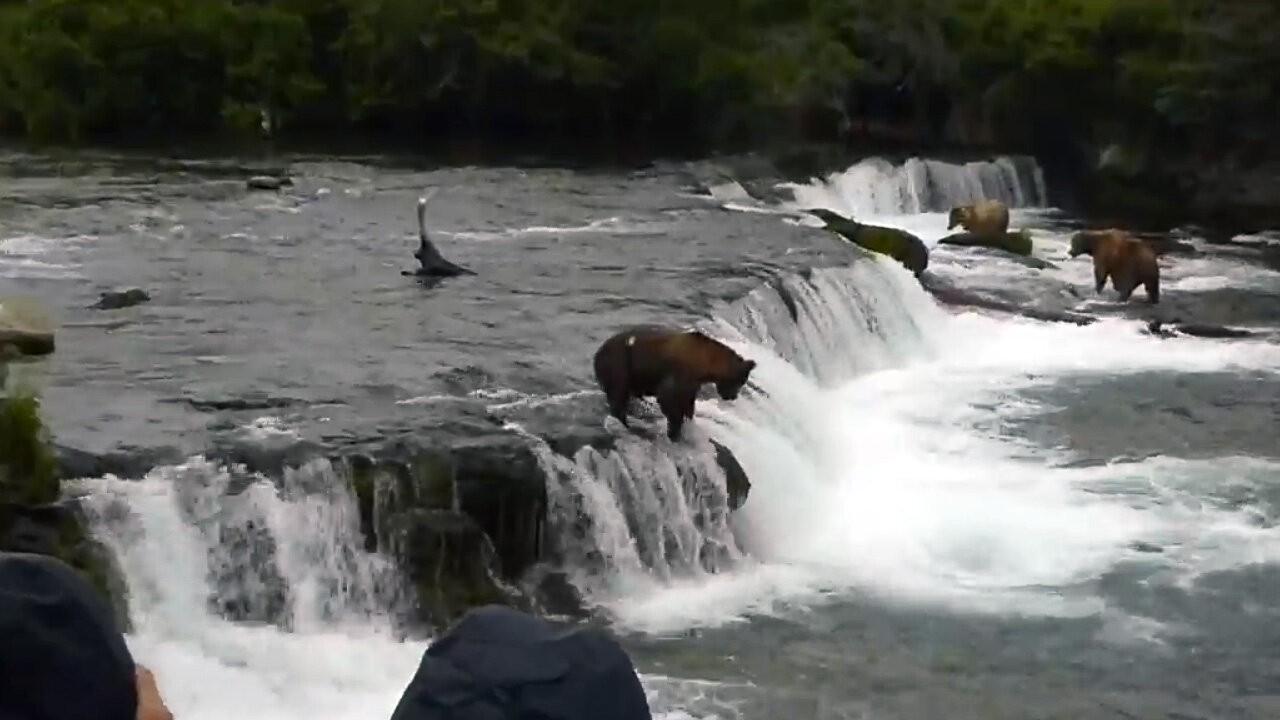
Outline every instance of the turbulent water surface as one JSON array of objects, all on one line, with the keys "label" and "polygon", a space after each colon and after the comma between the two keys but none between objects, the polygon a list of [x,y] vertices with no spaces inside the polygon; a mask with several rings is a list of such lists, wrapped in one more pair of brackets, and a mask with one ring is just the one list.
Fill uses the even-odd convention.
[{"label": "turbulent water surface", "polygon": [[[181,719],[387,718],[425,645],[395,639],[385,618],[396,571],[361,548],[353,504],[327,462],[317,458],[228,496],[235,473],[200,455],[222,439],[305,438],[329,447],[430,429],[474,408],[519,427],[523,408],[578,404],[603,423],[588,360],[597,344],[624,323],[655,321],[702,325],[760,364],[738,402],[700,401],[689,447],[624,437],[615,453],[546,457],[555,514],[580,506],[592,522],[568,555],[603,559],[572,579],[633,650],[658,715],[673,718],[1084,718],[1275,717],[1280,711],[1280,440],[1280,345],[1269,335],[1247,340],[1163,339],[1143,333],[1142,307],[1118,317],[1113,293],[1093,294],[1089,260],[1066,257],[1069,220],[1052,210],[1034,162],[867,161],[825,179],[748,194],[769,177],[727,181],[706,163],[597,174],[546,169],[423,169],[374,158],[293,158],[291,189],[249,193],[234,166],[81,155],[66,159],[5,156],[0,214],[0,291],[41,297],[61,323],[58,354],[36,366],[58,441],[91,451],[156,449],[169,457],[141,480],[83,478],[95,531],[119,557],[131,588],[135,654],[156,668],[170,704]],[[1013,225],[1032,229],[1042,269],[977,249],[934,246],[929,271],[958,285],[1031,305],[1100,313],[1107,318],[1085,328],[941,306],[896,262],[858,253],[792,212],[817,205],[916,232],[931,245],[944,235],[949,205],[985,195],[1015,206]],[[1253,245],[1212,246],[1190,237],[1191,251],[1162,257],[1164,307],[1266,332],[1280,328],[1280,276]],[[696,524],[680,478],[724,479],[700,451],[709,436],[733,450],[754,484],[731,526]],[[444,256],[479,273],[428,288],[399,273],[412,263],[414,199],[436,186],[427,222]],[[122,311],[88,310],[100,291],[135,286],[149,290],[152,302]],[[728,549],[730,566],[708,574],[694,559],[707,541]],[[227,606],[248,617],[272,602],[284,625],[227,622]],[[255,561],[247,531],[272,537],[274,562]],[[283,600],[261,590],[281,578],[291,591]]]}]

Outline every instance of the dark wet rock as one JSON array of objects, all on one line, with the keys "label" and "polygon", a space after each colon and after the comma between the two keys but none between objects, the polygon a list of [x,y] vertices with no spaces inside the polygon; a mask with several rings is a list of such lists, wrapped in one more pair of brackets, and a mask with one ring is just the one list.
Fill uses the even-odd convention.
[{"label": "dark wet rock", "polygon": [[1024,230],[1008,231],[999,237],[994,237],[968,232],[955,233],[938,240],[939,244],[970,247],[983,247],[998,250],[1002,250],[1017,256],[1030,256],[1034,247],[1030,233]]},{"label": "dark wet rock", "polygon": [[133,288],[123,291],[111,291],[100,293],[100,299],[89,308],[91,309],[120,309],[130,307],[150,301],[151,297],[147,292],[139,288]]},{"label": "dark wet rock", "polygon": [[7,326],[3,325],[3,318],[0,318],[0,363],[7,357],[26,356],[41,356],[53,353],[56,347],[54,331],[38,330]]},{"label": "dark wet rock", "polygon": [[162,465],[175,464],[183,460],[183,454],[176,448],[155,448],[123,447],[104,453],[98,454],[54,443],[53,445],[58,477],[62,479],[96,478],[108,475],[126,479],[142,479],[152,468]]},{"label": "dark wet rock", "polygon": [[921,279],[922,285],[927,291],[942,303],[954,306],[975,307],[1013,314],[1044,321],[1069,323],[1079,325],[1087,325],[1096,322],[1097,318],[1088,315],[1067,310],[1049,309],[1020,305],[1014,302],[990,297],[974,291],[958,287],[949,281],[931,273],[926,273]]},{"label": "dark wet rock", "polygon": [[1162,290],[1159,306],[1153,306],[1142,300],[1118,303],[1115,294],[1109,287],[1099,296],[1090,287],[1085,293],[1085,297],[1106,302],[1091,308],[1092,312],[1123,317],[1144,322],[1159,321],[1165,325],[1174,324],[1205,328],[1216,326],[1231,328],[1246,325],[1270,326],[1280,314],[1280,294],[1249,288],[1226,287],[1181,294],[1175,290]]},{"label": "dark wet rock", "polygon": [[192,408],[203,411],[225,411],[264,410],[288,408],[304,401],[293,398],[271,396],[265,393],[252,393],[236,397],[220,398],[186,398],[185,400]]},{"label": "dark wet rock", "polygon": [[918,277],[927,268],[929,255],[927,247],[918,237],[901,229],[862,224],[826,209],[812,209],[807,211],[827,223],[824,228],[869,251],[887,255],[897,260]]},{"label": "dark wet rock", "polygon": [[215,614],[233,621],[278,624],[288,624],[290,605],[288,586],[275,561],[277,545],[265,522],[251,520],[238,524],[223,524],[218,527],[220,551],[225,554],[225,562],[219,563],[213,577],[215,591],[208,599],[209,610]]},{"label": "dark wet rock", "polygon": [[525,585],[526,594],[530,597],[532,608],[542,615],[567,617],[575,619],[588,619],[591,614],[586,605],[585,598],[564,571],[555,569],[546,564],[539,564],[526,576]]},{"label": "dark wet rock", "polygon": [[457,507],[477,521],[499,550],[499,563],[505,577],[517,577],[542,557],[547,500],[545,474],[528,441],[518,436],[490,436],[450,448],[455,471]]},{"label": "dark wet rock", "polygon": [[1255,337],[1258,333],[1248,330],[1217,325],[1173,322],[1154,320],[1147,324],[1147,333],[1167,338],[1182,335],[1214,339],[1235,339]]},{"label": "dark wet rock", "polygon": [[413,588],[416,613],[420,620],[440,629],[472,608],[491,603],[506,603],[509,597],[497,580],[495,550],[481,527],[468,514],[446,509],[413,509],[394,516],[387,524],[389,548]]},{"label": "dark wet rock", "polygon": [[291,178],[265,175],[251,176],[246,181],[247,188],[253,190],[278,190],[284,187],[293,185]]}]

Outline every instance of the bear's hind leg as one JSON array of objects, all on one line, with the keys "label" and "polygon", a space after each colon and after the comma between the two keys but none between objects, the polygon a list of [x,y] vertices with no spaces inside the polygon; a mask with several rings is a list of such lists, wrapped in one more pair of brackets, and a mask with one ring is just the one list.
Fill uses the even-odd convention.
[{"label": "bear's hind leg", "polygon": [[1145,289],[1149,303],[1154,304],[1158,304],[1159,300],[1159,279],[1157,275],[1152,274],[1144,283]]}]

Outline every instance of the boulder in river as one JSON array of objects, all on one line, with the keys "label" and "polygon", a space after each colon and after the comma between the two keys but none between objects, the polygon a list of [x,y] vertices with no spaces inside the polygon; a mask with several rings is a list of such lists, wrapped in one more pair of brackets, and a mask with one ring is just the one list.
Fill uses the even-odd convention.
[{"label": "boulder in river", "polygon": [[929,256],[927,247],[921,239],[907,231],[894,228],[863,224],[826,209],[819,208],[807,211],[825,222],[824,228],[841,236],[853,243],[870,251],[890,256],[897,260],[918,277],[927,268]]},{"label": "boulder in river", "polygon": [[16,298],[1,298],[0,303],[0,362],[12,357],[49,355],[55,351],[55,336],[52,323],[43,309],[34,302]]}]

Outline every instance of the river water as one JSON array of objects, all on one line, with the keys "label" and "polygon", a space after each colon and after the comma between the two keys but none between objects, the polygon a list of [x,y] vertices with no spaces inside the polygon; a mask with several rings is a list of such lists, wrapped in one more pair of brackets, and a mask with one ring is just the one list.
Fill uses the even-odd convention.
[{"label": "river water", "polygon": [[[56,158],[6,155],[0,209],[0,293],[35,295],[54,309],[62,326],[56,355],[34,367],[58,442],[95,452],[169,453],[144,479],[82,478],[97,533],[119,557],[130,587],[134,653],[157,672],[168,702],[181,719],[387,718],[426,644],[397,638],[386,619],[388,564],[362,548],[351,499],[338,491],[333,468],[316,458],[228,499],[235,472],[200,455],[227,435],[246,441],[304,437],[329,447],[443,424],[464,408],[597,403],[588,362],[596,345],[623,323],[700,323],[760,364],[738,402],[700,401],[691,434],[730,447],[753,481],[749,500],[726,527],[693,527],[688,504],[659,502],[653,487],[680,481],[662,441],[625,440],[611,457],[588,450],[547,461],[560,491],[583,497],[592,532],[575,542],[604,561],[572,579],[633,652],[659,717],[708,719],[1275,717],[1280,710],[1280,529],[1280,345],[1273,340],[1162,339],[1143,333],[1143,322],[1115,315],[1085,328],[941,306],[892,260],[867,257],[794,216],[794,208],[821,206],[913,231],[932,244],[946,234],[946,207],[979,196],[1000,197],[1015,207],[1013,225],[1032,229],[1043,270],[967,248],[933,247],[931,273],[1008,298],[1107,314],[1115,297],[1094,295],[1088,258],[1066,258],[1070,219],[1055,211],[1033,163],[867,162],[759,201],[704,162],[598,173],[536,168],[423,169],[404,159],[291,157],[292,187],[280,193],[247,192],[235,164],[84,155]],[[1249,246],[1212,246],[1190,237],[1195,252],[1162,258],[1164,303],[1258,329],[1280,329],[1280,274]],[[289,627],[226,620],[210,597],[265,604],[262,564],[226,528],[252,526],[273,538],[273,571],[289,586]],[[428,224],[444,256],[479,273],[426,288],[403,276],[414,245],[414,199],[433,186]],[[719,532],[733,548],[732,566],[714,573],[646,554],[634,534],[653,531],[696,544]],[[117,312],[86,309],[103,289],[143,286],[153,301]]]}]

